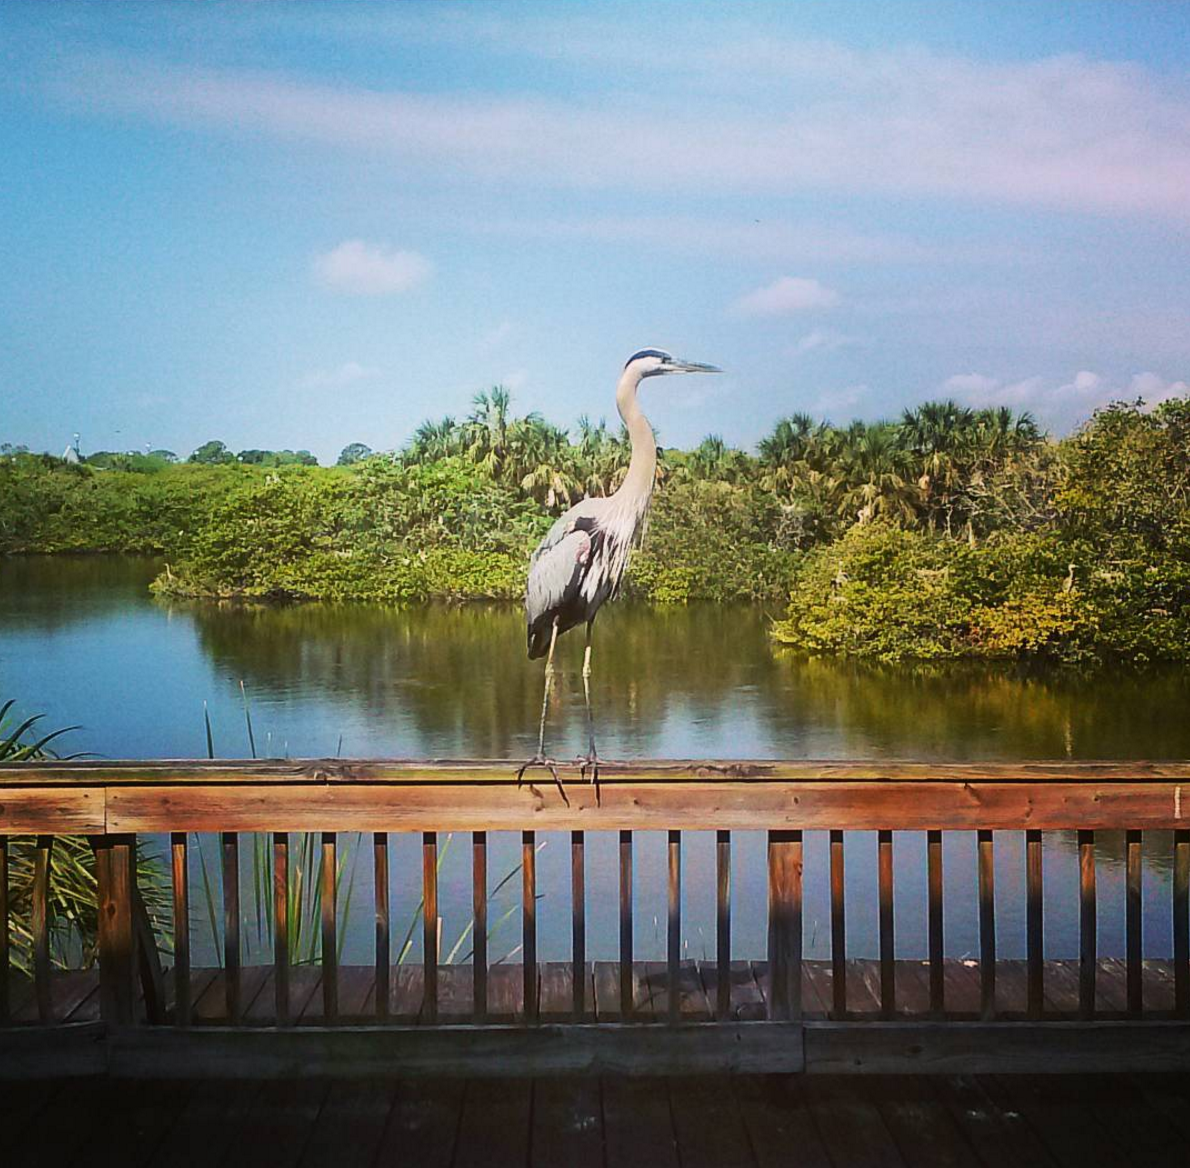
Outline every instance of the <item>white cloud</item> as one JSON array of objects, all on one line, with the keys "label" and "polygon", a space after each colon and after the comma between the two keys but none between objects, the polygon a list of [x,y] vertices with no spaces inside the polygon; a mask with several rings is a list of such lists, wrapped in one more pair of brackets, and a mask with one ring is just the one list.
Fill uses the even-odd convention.
[{"label": "white cloud", "polygon": [[355,361],[348,361],[336,367],[314,370],[303,377],[299,383],[301,388],[309,389],[316,388],[342,388],[357,382],[379,376],[380,370],[374,367],[365,366]]},{"label": "white cloud", "polygon": [[432,272],[432,264],[418,252],[394,250],[382,245],[368,243],[359,239],[346,240],[330,251],[316,256],[313,265],[313,276],[319,284],[331,290],[354,295],[381,295],[407,291],[426,280]]},{"label": "white cloud", "polygon": [[499,379],[499,384],[509,390],[517,390],[523,388],[526,384],[528,380],[528,372],[524,369],[516,369],[506,374]]},{"label": "white cloud", "polygon": [[514,326],[512,322],[506,319],[482,334],[481,339],[481,344],[486,347],[494,347],[505,341],[514,331]]},{"label": "white cloud", "polygon": [[797,340],[790,348],[791,355],[798,355],[814,351],[828,353],[843,348],[859,344],[859,338],[830,330],[824,329],[815,329]]},{"label": "white cloud", "polygon": [[862,403],[869,393],[869,386],[865,384],[858,384],[822,392],[812,403],[812,411],[829,419],[837,424],[847,419],[847,413]]},{"label": "white cloud", "polygon": [[839,295],[833,290],[825,287],[813,278],[785,276],[740,298],[731,308],[735,315],[771,317],[788,315],[812,309],[831,308],[839,303]]},{"label": "white cloud", "polygon": [[999,385],[997,379],[973,372],[954,375],[944,381],[942,387],[943,392],[950,394],[958,394],[976,398],[994,391]]},{"label": "white cloud", "polygon": [[[682,101],[598,90],[585,98],[513,98],[468,92],[383,92],[297,80],[282,74],[178,67],[120,55],[57,54],[23,64],[42,88],[92,114],[97,110],[133,112],[165,122],[314,142],[393,159],[402,174],[412,165],[528,186],[630,187],[668,191],[790,193],[813,189],[937,197],[1115,213],[1154,214],[1190,221],[1190,97],[1185,88],[1137,66],[1068,55],[1006,63],[946,56],[918,49],[850,50],[837,45],[796,41],[758,42],[755,35],[696,37],[693,29],[683,36]],[[725,79],[740,90],[740,101],[715,100],[707,84]],[[665,166],[608,164],[623,158],[664,158]],[[534,39],[521,21],[520,40]]]},{"label": "white cloud", "polygon": [[1124,400],[1132,400],[1138,397],[1143,398],[1147,406],[1151,407],[1173,398],[1190,395],[1190,386],[1183,380],[1169,381],[1152,372],[1143,372],[1132,375]]}]

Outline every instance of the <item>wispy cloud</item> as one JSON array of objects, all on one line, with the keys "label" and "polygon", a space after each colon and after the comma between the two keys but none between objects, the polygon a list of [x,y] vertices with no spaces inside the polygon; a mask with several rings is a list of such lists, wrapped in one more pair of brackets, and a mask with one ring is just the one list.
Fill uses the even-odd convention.
[{"label": "wispy cloud", "polygon": [[[587,100],[376,91],[310,82],[279,74],[182,67],[111,55],[46,58],[39,84],[86,111],[132,112],[166,122],[320,142],[339,148],[392,156],[404,165],[419,162],[532,186],[575,185],[642,189],[790,193],[807,188],[917,195],[1117,213],[1152,213],[1190,221],[1190,96],[1184,87],[1161,83],[1136,65],[1096,61],[1073,55],[999,64],[906,49],[862,51],[805,42],[761,44],[753,36],[693,47],[683,66],[696,76],[732,74],[755,78],[750,101],[715,102],[695,88],[682,106],[657,98],[603,93]],[[665,160],[663,166],[608,164],[624,157]]]},{"label": "wispy cloud", "polygon": [[860,338],[827,329],[815,329],[799,338],[789,349],[793,356],[815,351],[826,353],[859,344]]},{"label": "wispy cloud", "polygon": [[733,314],[741,316],[776,317],[791,315],[813,309],[827,309],[839,304],[839,294],[813,278],[785,276],[742,297],[731,306]]},{"label": "wispy cloud", "polygon": [[394,250],[382,245],[370,244],[358,238],[346,241],[329,251],[315,257],[311,270],[317,283],[330,290],[353,295],[382,295],[407,291],[426,280],[432,271],[431,263],[417,252]]},{"label": "wispy cloud", "polygon": [[363,365],[354,361],[349,361],[335,367],[313,370],[300,379],[299,387],[305,389],[342,388],[355,383],[377,377],[381,373],[378,368]]},{"label": "wispy cloud", "polygon": [[494,347],[503,343],[514,331],[515,327],[511,321],[506,319],[484,332],[480,338],[481,344],[485,347]]}]

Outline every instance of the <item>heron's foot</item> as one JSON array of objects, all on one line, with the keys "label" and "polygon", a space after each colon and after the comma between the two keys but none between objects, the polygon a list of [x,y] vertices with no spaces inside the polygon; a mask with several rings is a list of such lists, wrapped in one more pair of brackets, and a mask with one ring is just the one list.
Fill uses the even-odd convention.
[{"label": "heron's foot", "polygon": [[526,770],[535,767],[549,770],[564,804],[569,807],[569,800],[558,773],[556,762],[540,753],[519,766],[516,774],[518,789],[522,784],[523,776]]},{"label": "heron's foot", "polygon": [[601,801],[599,782],[599,770],[601,761],[593,745],[587,755],[578,757],[576,761],[580,766],[580,776],[594,785],[597,807]]}]

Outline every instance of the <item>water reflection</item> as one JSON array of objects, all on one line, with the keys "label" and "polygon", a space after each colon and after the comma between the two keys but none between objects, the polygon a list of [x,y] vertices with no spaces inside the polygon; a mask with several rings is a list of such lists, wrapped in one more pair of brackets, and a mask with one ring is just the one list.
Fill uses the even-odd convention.
[{"label": "water reflection", "polygon": [[[226,757],[248,754],[240,682],[249,694],[258,748],[267,755],[524,757],[533,752],[542,667],[525,659],[521,613],[512,606],[308,606],[279,608],[156,603],[146,590],[160,563],[140,558],[37,558],[0,560],[0,696],[15,696],[27,712],[46,712],[48,725],[83,724],[70,746],[112,757],[178,757],[204,754],[203,702],[209,703],[217,753]],[[1167,758],[1190,756],[1190,683],[1185,673],[1027,674],[1004,668],[884,669],[804,659],[771,647],[765,612],[745,607],[658,608],[620,604],[601,615],[596,632],[594,694],[604,756],[696,757]],[[541,956],[565,957],[569,934],[567,848],[551,837],[539,859]],[[664,955],[664,841],[644,832],[638,850],[637,930],[641,957]],[[1077,953],[1077,881],[1072,847],[1057,836],[1049,848],[1048,936],[1055,956]],[[582,748],[581,638],[563,639],[548,742],[560,758]],[[897,842],[898,948],[913,954],[924,946],[923,842],[915,833],[901,833]],[[736,872],[736,924],[741,956],[763,951],[765,886],[761,842],[741,837]],[[686,939],[692,956],[713,945],[713,856],[709,838],[691,832],[686,863]],[[975,951],[974,860],[969,840],[948,839],[948,949],[957,953]],[[851,941],[856,953],[875,952],[874,843],[861,833],[850,839]],[[610,840],[589,846],[591,955],[612,956],[614,949],[615,862]],[[1011,957],[1023,949],[1020,842],[1015,832],[997,835],[1001,953]],[[1122,921],[1121,838],[1103,832],[1100,841],[1101,947],[1115,953]],[[1168,945],[1167,836],[1147,837],[1146,898],[1153,953]],[[826,953],[828,929],[823,841],[807,836],[807,946],[813,956]],[[470,912],[466,849],[458,846],[443,865],[444,934],[457,937]],[[417,858],[394,842],[394,912],[415,912]],[[371,890],[365,862],[348,935],[348,959],[366,957]],[[492,882],[516,861],[516,841],[492,841]]]}]

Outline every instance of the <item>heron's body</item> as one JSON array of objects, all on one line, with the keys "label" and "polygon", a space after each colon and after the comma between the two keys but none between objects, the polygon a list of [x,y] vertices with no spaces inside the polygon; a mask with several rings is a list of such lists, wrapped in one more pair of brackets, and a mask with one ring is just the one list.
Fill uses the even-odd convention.
[{"label": "heron's body", "polygon": [[[531,763],[552,766],[544,757],[544,727],[552,664],[552,655],[557,636],[581,624],[587,625],[588,637],[584,668],[584,683],[590,674],[590,629],[599,609],[619,591],[632,547],[639,537],[652,497],[658,460],[654,433],[638,404],[637,393],[641,379],[659,374],[683,372],[715,372],[714,367],[678,361],[662,350],[646,349],[635,354],[626,364],[617,386],[616,405],[631,440],[630,465],[620,488],[609,497],[583,499],[559,518],[534,551],[529,568],[525,601],[529,658],[548,656],[538,755]],[[589,764],[596,764],[593,725],[590,718],[589,688],[585,687],[591,734]]]}]

